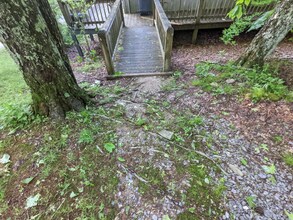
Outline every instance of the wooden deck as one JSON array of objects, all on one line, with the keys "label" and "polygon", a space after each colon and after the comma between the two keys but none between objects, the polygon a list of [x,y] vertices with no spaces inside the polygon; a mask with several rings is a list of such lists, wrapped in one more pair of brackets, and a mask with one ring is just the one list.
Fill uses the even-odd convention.
[{"label": "wooden deck", "polygon": [[118,46],[114,55],[114,65],[116,72],[120,72],[128,74],[144,73],[163,72],[163,58],[161,50],[160,45],[158,34],[151,17],[142,17],[137,14],[125,14],[125,26],[122,30],[121,36],[119,40]]},{"label": "wooden deck", "polygon": [[[94,39],[92,35],[98,33],[100,44],[102,49],[107,71],[109,75],[115,77],[118,72],[132,76],[136,76],[139,74],[152,74],[156,73],[169,72],[171,68],[172,47],[173,43],[174,30],[183,30],[190,29],[194,30],[191,43],[195,43],[199,29],[220,28],[228,27],[232,21],[227,17],[227,13],[232,9],[235,4],[235,0],[152,0],[152,17],[143,17],[136,13],[140,12],[138,0],[86,0],[84,6],[80,8],[72,8],[70,2],[65,0],[58,0],[59,5],[64,16],[65,20],[72,31],[72,36],[80,56],[84,56],[75,34],[83,33],[88,34]],[[267,11],[274,7],[274,3],[267,5],[252,5],[247,8],[247,13],[250,14]]]}]

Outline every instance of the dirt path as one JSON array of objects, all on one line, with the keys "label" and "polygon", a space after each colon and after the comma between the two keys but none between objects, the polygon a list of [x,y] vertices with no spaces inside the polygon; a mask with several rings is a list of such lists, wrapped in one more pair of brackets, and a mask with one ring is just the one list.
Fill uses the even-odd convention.
[{"label": "dirt path", "polygon": [[[116,102],[126,109],[126,115],[130,121],[145,120],[145,124],[135,127],[131,124],[125,124],[116,131],[122,147],[117,154],[128,162],[120,167],[121,171],[119,189],[116,195],[120,209],[117,219],[161,219],[167,216],[171,218],[191,219],[195,213],[202,219],[286,219],[285,210],[293,212],[292,170],[281,161],[281,152],[293,149],[292,141],[293,131],[292,120],[293,114],[286,103],[281,102],[263,107],[264,103],[247,105],[236,100],[224,97],[218,98],[213,97],[197,88],[188,87],[177,90],[172,79],[153,77],[136,79],[130,86],[134,91],[131,95]],[[189,199],[192,183],[199,187],[203,185],[211,191],[218,187],[226,188],[219,201],[213,193],[207,194],[203,193],[199,204]],[[188,170],[194,162],[194,158],[185,157],[187,153],[195,150],[196,164],[208,170],[202,177]],[[213,205],[209,203],[210,215],[204,215],[209,212],[205,205],[206,199],[210,196],[221,209],[217,210]],[[265,119],[260,116],[274,109],[280,109],[281,117],[275,117],[273,112]],[[180,120],[192,120],[195,114],[202,122],[189,125]],[[188,84],[186,78],[175,82],[178,88],[182,84]],[[282,143],[275,143],[273,139],[277,135],[282,136]],[[269,174],[265,169],[274,165],[276,172]],[[149,108],[156,108],[154,116],[149,112]],[[165,91],[173,83],[174,90]],[[180,154],[176,153],[180,147],[185,151]],[[195,197],[200,189],[194,189],[193,193]],[[162,187],[161,191],[156,192],[157,187]],[[192,182],[197,175],[197,183]],[[252,113],[256,107],[258,112]],[[197,205],[204,206],[200,210]],[[145,175],[146,170],[152,171]],[[178,170],[184,169],[183,173]],[[218,167],[223,171],[219,172]],[[171,137],[172,141],[167,139]]]}]

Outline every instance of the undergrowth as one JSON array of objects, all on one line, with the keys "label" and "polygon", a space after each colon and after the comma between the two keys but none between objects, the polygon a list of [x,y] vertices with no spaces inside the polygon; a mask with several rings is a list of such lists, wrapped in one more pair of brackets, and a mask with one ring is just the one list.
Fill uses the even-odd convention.
[{"label": "undergrowth", "polygon": [[193,86],[199,86],[206,91],[211,92],[216,95],[227,94],[234,94],[245,95],[246,98],[249,98],[256,102],[258,101],[265,100],[277,101],[283,99],[284,99],[292,103],[293,99],[293,92],[289,90],[282,79],[278,77],[277,73],[270,70],[269,65],[261,69],[259,68],[255,68],[251,69],[235,66],[231,64],[224,65],[211,63],[202,63],[197,65],[197,69],[196,74],[198,77],[198,79],[192,81]]}]

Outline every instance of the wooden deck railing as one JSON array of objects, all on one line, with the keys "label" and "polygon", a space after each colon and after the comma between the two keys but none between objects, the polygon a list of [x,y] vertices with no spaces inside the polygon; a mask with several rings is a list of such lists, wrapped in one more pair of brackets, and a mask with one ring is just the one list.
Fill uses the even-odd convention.
[{"label": "wooden deck railing", "polygon": [[115,52],[121,32],[122,28],[124,25],[124,21],[122,5],[122,1],[120,0],[116,0],[116,1],[113,6],[112,10],[103,26],[102,26],[98,32],[99,39],[103,53],[106,66],[108,74],[114,74],[115,72],[114,65],[113,61]]},{"label": "wooden deck railing", "polygon": [[76,25],[79,26],[83,25],[85,29],[94,29],[99,27],[99,25],[103,24],[106,20],[111,11],[112,6],[115,0],[91,0],[81,1],[77,0],[70,3],[66,1],[57,0],[62,13],[66,22],[69,27],[74,27],[78,29],[80,27],[75,27]]},{"label": "wooden deck railing", "polygon": [[153,6],[154,11],[153,13],[155,25],[156,26],[160,41],[161,48],[163,56],[163,71],[169,71],[171,66],[171,57],[173,41],[174,30],[169,20],[166,15],[162,6],[159,0],[154,0],[154,8]]},{"label": "wooden deck railing", "polygon": [[[235,5],[235,0],[175,0],[177,1],[171,0],[160,0],[160,1],[165,12],[170,21],[177,24],[182,24],[195,23],[197,19],[202,23],[220,23],[224,21],[232,21],[226,17],[228,13]],[[261,12],[272,9],[274,6],[274,4],[266,5],[255,5],[251,4],[247,9],[247,14],[253,14],[257,12]]]}]

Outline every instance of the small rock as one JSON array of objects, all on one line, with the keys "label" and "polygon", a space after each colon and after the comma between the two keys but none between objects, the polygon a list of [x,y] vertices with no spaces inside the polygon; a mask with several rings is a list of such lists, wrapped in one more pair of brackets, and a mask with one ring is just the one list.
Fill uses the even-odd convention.
[{"label": "small rock", "polygon": [[227,79],[226,82],[227,84],[231,84],[235,83],[236,80],[234,79]]},{"label": "small rock", "polygon": [[141,117],[145,112],[146,111],[143,105],[134,103],[130,104],[129,104],[125,106],[126,114],[127,117],[130,118],[137,117]]},{"label": "small rock", "polygon": [[247,206],[243,206],[243,208],[246,212],[249,208]]},{"label": "small rock", "polygon": [[264,216],[266,216],[268,218],[272,218],[273,213],[269,210],[264,210]]},{"label": "small rock", "polygon": [[99,80],[95,80],[95,85],[101,85],[101,81]]},{"label": "small rock", "polygon": [[262,173],[258,174],[258,177],[261,179],[266,179],[268,177],[266,176],[268,175]]},{"label": "small rock", "polygon": [[235,173],[240,176],[243,176],[243,173],[236,165],[228,164],[229,168]]},{"label": "small rock", "polygon": [[152,220],[157,220],[159,218],[155,215],[152,215]]},{"label": "small rock", "polygon": [[254,211],[261,215],[264,215],[264,209],[262,207],[258,206],[256,207],[255,207]]},{"label": "small rock", "polygon": [[12,167],[13,171],[17,171],[22,164],[23,164],[23,160],[17,160],[16,162]]},{"label": "small rock", "polygon": [[173,136],[174,133],[170,131],[164,130],[163,130],[159,132],[160,135],[165,138],[169,140],[171,140]]}]

